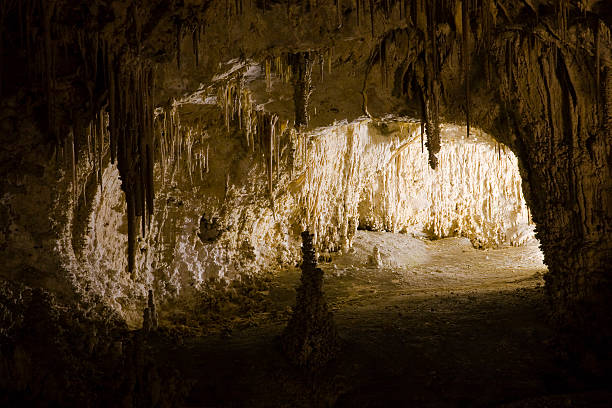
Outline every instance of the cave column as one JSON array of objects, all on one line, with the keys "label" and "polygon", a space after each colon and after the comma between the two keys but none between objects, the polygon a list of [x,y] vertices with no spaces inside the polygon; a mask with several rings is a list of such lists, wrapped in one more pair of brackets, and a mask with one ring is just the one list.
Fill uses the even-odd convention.
[{"label": "cave column", "polygon": [[[612,77],[609,69],[604,72],[603,108],[600,115],[594,114],[594,99],[574,92],[582,77],[580,68],[569,64],[560,53],[549,69],[544,65],[542,71],[542,94],[547,96],[541,108],[546,121],[536,121],[519,129],[520,134],[518,147],[524,172],[523,176],[529,187],[525,193],[536,227],[536,231],[549,271],[546,277],[546,288],[557,322],[577,335],[572,338],[585,342],[586,349],[605,350],[610,346],[612,326],[612,242],[609,238],[612,233],[612,129],[609,125],[612,112]],[[519,124],[521,111],[513,118]],[[604,354],[612,357],[609,348]],[[519,85],[519,93],[524,85]]]}]

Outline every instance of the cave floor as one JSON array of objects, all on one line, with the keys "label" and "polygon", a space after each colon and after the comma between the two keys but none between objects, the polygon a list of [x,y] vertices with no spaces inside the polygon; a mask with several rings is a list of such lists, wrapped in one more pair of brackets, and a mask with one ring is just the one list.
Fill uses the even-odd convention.
[{"label": "cave floor", "polygon": [[[493,406],[509,404],[513,406],[599,406],[597,401],[607,401],[562,367],[547,318],[542,276],[547,271],[535,242],[523,247],[484,251],[473,249],[467,240],[458,238],[430,241],[394,234],[358,232],[353,251],[320,265],[325,271],[324,289],[343,343],[342,351],[327,368],[315,376],[304,375],[289,365],[279,350],[278,338],[289,315],[288,309],[295,301],[295,288],[299,281],[299,269],[292,268],[276,275],[267,293],[271,306],[264,312],[251,314],[248,318],[233,319],[224,329],[187,338],[169,354],[194,385],[185,405],[192,407],[336,406],[341,407],[438,406]],[[383,267],[367,267],[367,258],[375,244],[381,251]]]}]

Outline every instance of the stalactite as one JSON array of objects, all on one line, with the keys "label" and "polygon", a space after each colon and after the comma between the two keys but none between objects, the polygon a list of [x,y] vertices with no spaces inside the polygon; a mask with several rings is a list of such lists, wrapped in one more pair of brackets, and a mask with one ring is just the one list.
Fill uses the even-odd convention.
[{"label": "stalactite", "polygon": [[319,57],[320,73],[320,78],[321,82],[323,81],[324,77],[324,58],[322,54],[320,53],[319,52],[318,59]]},{"label": "stalactite", "polygon": [[513,72],[512,67],[514,62],[513,59],[512,47],[511,40],[507,40],[506,43],[506,51],[505,55],[506,65],[506,74],[508,78],[508,86],[512,86],[513,76]]},{"label": "stalactite", "polygon": [[[5,17],[11,7],[7,1],[2,1],[0,4],[0,100],[3,95],[3,75],[4,55],[4,41]],[[21,3],[19,6],[19,10],[21,10]]]},{"label": "stalactite", "polygon": [[89,163],[93,162],[94,158],[94,153],[92,150],[91,132],[88,131],[87,134],[87,159]]},{"label": "stalactite", "polygon": [[462,3],[462,57],[463,61],[462,62],[464,74],[465,92],[465,106],[466,122],[467,136],[469,139],[470,131],[470,70],[469,66],[470,64],[469,57],[470,59],[469,40],[469,11],[468,0],[463,0]]},{"label": "stalactite", "polygon": [[180,21],[176,23],[176,44],[175,44],[177,56],[177,67],[180,71],[181,67],[181,53],[182,31],[182,21],[181,23]]},{"label": "stalactite", "polygon": [[199,52],[200,30],[200,25],[196,24],[195,28],[193,29],[192,38],[193,52],[194,54],[196,67],[199,66]]},{"label": "stalactite", "polygon": [[77,166],[76,161],[77,153],[76,155],[75,141],[76,139],[74,130],[70,133],[72,134],[71,141],[71,170],[72,177],[73,199],[74,203],[76,203],[78,198],[77,197],[78,192],[77,191],[77,173],[76,168]]},{"label": "stalactite", "polygon": [[[421,149],[421,153],[424,153],[424,123],[421,119],[420,126],[420,131]],[[421,113],[422,118],[423,117],[423,113]]]},{"label": "stalactite", "polygon": [[276,115],[272,115],[269,119],[269,150],[268,155],[269,153],[268,166],[268,181],[269,193],[272,198],[273,192],[273,172],[274,164],[273,166],[275,143],[275,130],[276,120],[278,119]]},{"label": "stalactite", "polygon": [[[52,65],[52,56],[53,54],[51,34],[51,20],[55,10],[56,0],[49,0],[43,8],[42,26],[43,30],[44,64],[44,81],[46,86],[47,108],[47,114],[48,130],[55,133],[54,113],[55,107],[54,94],[53,90],[54,82],[54,75]],[[59,143],[59,134],[55,134],[58,145]]]},{"label": "stalactite", "polygon": [[374,0],[369,0],[369,6],[371,25],[371,33],[373,39],[375,36],[374,20],[375,20]]},{"label": "stalactite", "polygon": [[271,66],[270,59],[266,57],[265,62],[265,71],[266,87],[266,91],[270,93],[272,89],[271,84]]},{"label": "stalactite", "polygon": [[111,163],[115,163],[117,159],[117,145],[118,141],[117,138],[119,133],[118,128],[118,109],[117,78],[117,70],[114,64],[114,60],[112,57],[108,59],[108,64],[107,68],[108,72],[110,92],[109,93],[109,105],[110,109],[109,116],[110,127],[109,140]]},{"label": "stalactite", "polygon": [[150,224],[154,208],[153,163],[153,146],[154,142],[152,121],[154,116],[151,93],[153,76],[151,68],[136,60],[121,64],[117,64],[116,76],[113,81],[115,88],[114,93],[116,101],[115,114],[119,117],[111,118],[111,122],[116,121],[111,127],[110,139],[116,141],[117,153],[117,163],[122,182],[121,186],[125,194],[128,207],[128,270],[134,273],[137,226],[135,217],[141,217],[141,227],[143,235]]},{"label": "stalactite", "polygon": [[300,52],[291,55],[293,78],[295,117],[295,127],[307,126],[309,121],[308,107],[309,103],[309,99],[312,92],[312,70],[313,62],[311,52]]},{"label": "stalactite", "polygon": [[431,61],[433,68],[434,78],[438,79],[439,69],[439,53],[437,41],[437,4],[437,0],[429,3],[430,15],[430,20],[428,24],[428,29],[430,30],[431,52]]},{"label": "stalactite", "polygon": [[595,65],[596,93],[596,111],[599,116],[600,112],[601,85],[600,87],[601,80],[600,76],[601,70],[601,32],[600,34],[601,25],[599,19],[597,20],[594,32],[595,50],[595,55],[596,61]]},{"label": "stalactite", "polygon": [[608,138],[612,138],[612,68],[606,66],[604,70],[603,87],[603,113],[602,122],[604,131],[608,134]]},{"label": "stalactite", "polygon": [[557,4],[558,10],[557,8],[558,18],[558,25],[560,33],[559,36],[561,38],[565,41],[567,37],[568,18],[569,6],[569,0],[558,0]]}]

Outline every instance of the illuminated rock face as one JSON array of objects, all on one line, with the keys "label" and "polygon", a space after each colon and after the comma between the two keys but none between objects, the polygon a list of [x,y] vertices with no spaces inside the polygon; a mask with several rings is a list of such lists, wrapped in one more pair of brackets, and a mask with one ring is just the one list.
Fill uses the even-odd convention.
[{"label": "illuminated rock face", "polygon": [[301,190],[298,195],[304,207],[303,220],[315,233],[315,240],[320,247],[331,250],[348,249],[357,226],[375,230],[428,232],[433,238],[457,235],[469,237],[476,247],[494,247],[504,244],[518,245],[533,238],[533,228],[529,224],[529,214],[523,195],[517,160],[513,153],[481,132],[466,139],[464,129],[453,126],[442,126],[438,168],[434,171],[429,165],[427,152],[422,150],[418,124],[395,122],[377,124],[373,122],[365,121],[327,129],[314,134],[309,142],[305,162],[300,165],[307,167],[298,179]]},{"label": "illuminated rock face", "polygon": [[364,183],[364,190],[360,204],[360,225],[369,229],[390,231],[423,230],[433,237],[444,237],[456,235],[469,237],[475,247],[494,247],[504,244],[519,245],[534,237],[532,228],[529,224],[529,214],[523,195],[517,160],[515,156],[507,147],[500,145],[487,135],[479,132],[466,139],[465,129],[452,126],[441,126],[441,149],[438,155],[438,165],[436,171],[430,168],[426,152],[422,151],[419,136],[412,133],[411,138],[394,151],[385,168],[378,171],[371,181]]},{"label": "illuminated rock face", "polygon": [[[139,242],[135,259],[137,274],[128,274],[125,253],[127,235],[124,199],[116,166],[108,166],[103,173],[102,187],[95,190],[82,249],[76,257],[66,257],[65,266],[88,290],[99,294],[125,316],[137,321],[141,312],[129,298],[146,296],[148,287],[154,287],[160,299],[188,295],[208,278],[232,279],[242,273],[253,273],[295,262],[299,255],[298,233],[305,228],[313,231],[317,251],[349,249],[358,226],[375,230],[427,232],[436,237],[455,235],[468,236],[476,246],[496,246],[504,243],[519,244],[533,235],[523,197],[516,159],[508,149],[501,148],[483,133],[465,139],[463,129],[449,126],[442,127],[438,170],[429,168],[427,153],[422,151],[418,124],[392,121],[382,122],[363,120],[348,124],[340,124],[305,134],[289,131],[283,136],[288,147],[293,139],[294,157],[283,157],[278,176],[274,177],[273,204],[268,190],[270,181],[263,161],[246,147],[239,135],[227,134],[226,130],[209,132],[204,142],[184,137],[178,154],[156,169],[157,204],[149,232]],[[194,153],[203,142],[214,147],[209,149],[206,169],[193,170]],[[183,133],[194,131],[185,123]]]}]

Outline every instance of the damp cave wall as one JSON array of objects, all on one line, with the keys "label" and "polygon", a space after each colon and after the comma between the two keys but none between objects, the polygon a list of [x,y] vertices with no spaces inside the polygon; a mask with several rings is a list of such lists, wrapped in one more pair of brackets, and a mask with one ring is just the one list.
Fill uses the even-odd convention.
[{"label": "damp cave wall", "polygon": [[[64,235],[65,248],[82,245],[96,191],[92,176],[107,168],[110,154],[100,151],[95,169],[86,163],[72,167],[70,134],[111,110],[107,102],[113,89],[101,76],[100,61],[111,60],[125,78],[123,85],[136,86],[128,72],[141,68],[154,91],[142,112],[161,106],[211,80],[220,62],[243,57],[262,59],[285,52],[315,49],[329,56],[333,71],[316,85],[309,102],[320,111],[311,117],[311,125],[330,123],[343,112],[349,120],[364,114],[379,116],[390,113],[420,117],[428,122],[428,145],[435,154],[435,126],[441,119],[480,127],[516,152],[524,181],[523,186],[549,270],[547,286],[553,309],[561,322],[590,330],[594,337],[605,340],[610,296],[611,165],[612,79],[609,36],[612,12],[606,1],[468,1],[468,16],[464,18],[461,2],[436,2],[428,7],[418,2],[321,2],[308,8],[301,2],[238,2],[228,7],[222,2],[191,1],[182,3],[25,2],[20,10],[10,2],[2,2],[2,83],[3,193],[2,210],[3,257],[10,260],[3,269],[3,277],[57,288],[68,297],[74,296],[74,274],[61,266],[74,250],[62,251],[53,242]],[[292,104],[281,99],[266,106],[285,118],[293,117]],[[148,164],[134,172],[124,170],[121,178],[134,180],[152,169]],[[74,157],[84,156],[85,132],[78,132]],[[150,124],[141,129],[153,138]],[[156,211],[166,205],[158,198]],[[192,42],[200,52],[189,52]],[[197,37],[195,27],[205,27]],[[79,206],[78,197],[87,198]]]}]

